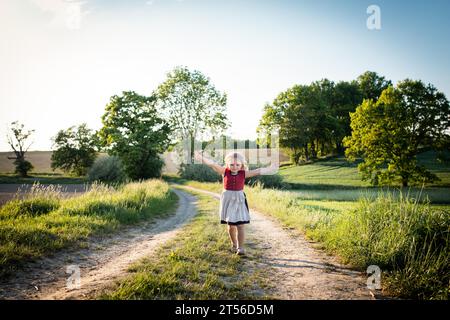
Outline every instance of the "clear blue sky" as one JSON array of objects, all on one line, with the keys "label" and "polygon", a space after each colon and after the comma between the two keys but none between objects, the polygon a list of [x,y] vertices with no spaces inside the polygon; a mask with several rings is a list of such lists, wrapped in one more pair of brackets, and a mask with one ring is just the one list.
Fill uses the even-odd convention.
[{"label": "clear blue sky", "polygon": [[[420,79],[433,85],[450,97],[450,0],[417,1],[313,0],[284,1],[280,0],[219,1],[209,0],[165,0],[121,1],[99,0],[70,1],[58,0],[0,0],[0,151],[9,150],[5,138],[9,122],[18,120],[36,131],[32,150],[49,150],[51,146],[50,138],[60,129],[86,122],[93,129],[101,128],[100,118],[111,95],[119,94],[126,89],[149,95],[165,78],[166,73],[179,64],[200,70],[209,77],[218,89],[227,93],[229,117],[233,125],[231,132],[236,138],[255,138],[255,129],[261,116],[264,103],[272,101],[278,93],[296,84],[306,84],[326,77],[334,81],[351,80],[367,70],[373,70],[395,82],[407,78]],[[379,5],[381,12],[381,30],[369,30],[366,25],[368,5]]]}]

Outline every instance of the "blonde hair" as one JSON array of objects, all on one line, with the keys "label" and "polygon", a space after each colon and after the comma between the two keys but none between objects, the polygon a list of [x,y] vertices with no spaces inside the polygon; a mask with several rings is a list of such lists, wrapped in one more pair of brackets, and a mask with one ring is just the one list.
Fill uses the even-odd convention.
[{"label": "blonde hair", "polygon": [[242,170],[247,170],[248,168],[247,163],[244,156],[241,154],[237,152],[229,152],[225,157],[224,162],[225,160],[225,164],[228,168],[228,165],[234,161],[235,158],[236,160],[236,162],[240,162],[242,166],[241,169]]}]

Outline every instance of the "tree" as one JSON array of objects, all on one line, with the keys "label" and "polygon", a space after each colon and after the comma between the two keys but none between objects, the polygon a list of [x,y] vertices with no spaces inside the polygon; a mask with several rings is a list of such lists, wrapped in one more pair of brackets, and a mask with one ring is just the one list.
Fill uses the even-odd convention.
[{"label": "tree", "polygon": [[362,103],[364,98],[376,101],[383,90],[389,86],[392,82],[374,72],[368,71],[358,77],[358,80],[347,82],[343,81],[336,83],[327,79],[313,82],[309,85],[296,85],[278,95],[272,104],[266,104],[263,115],[257,128],[258,138],[258,143],[267,143],[269,139],[269,134],[275,127],[279,128],[280,146],[287,149],[292,161],[297,165],[302,157],[307,160],[335,153],[344,154],[344,147],[342,141],[344,137],[351,135],[350,118],[350,113],[355,111],[358,105]]},{"label": "tree", "polygon": [[51,165],[52,169],[61,168],[63,171],[71,173],[78,176],[82,176],[86,174],[88,169],[92,166],[97,155],[98,139],[91,129],[90,130],[85,123],[77,127],[73,126],[65,130],[60,130],[53,139],[53,148],[57,148],[53,152],[51,158]]},{"label": "tree", "polygon": [[279,143],[281,148],[287,149],[292,161],[297,164],[300,160],[302,153],[302,148],[307,145],[309,140],[306,114],[301,102],[303,94],[309,87],[297,85],[279,94],[274,100],[272,104],[266,104],[264,108],[264,112],[257,128],[258,137],[257,141],[259,145],[270,145],[271,140],[270,136],[277,128],[279,131]]},{"label": "tree", "polygon": [[360,75],[357,79],[362,95],[362,99],[372,99],[375,101],[378,99],[382,92],[390,86],[392,86],[392,82],[390,80],[386,80],[384,76],[380,76],[375,72],[367,71]]},{"label": "tree", "polygon": [[339,122],[336,116],[334,108],[335,101],[334,90],[335,86],[333,82],[326,79],[314,82],[310,85],[296,85],[284,92],[280,93],[271,105],[266,105],[257,130],[259,136],[258,141],[264,141],[268,139],[267,134],[275,127],[279,127],[279,138],[280,146],[288,149],[293,162],[298,164],[302,155],[307,161],[311,158],[316,158],[319,152],[323,155],[327,154],[333,147],[333,142],[338,132],[344,131],[339,129]]},{"label": "tree", "polygon": [[349,82],[341,81],[336,84],[334,88],[333,104],[332,109],[333,115],[337,122],[336,129],[333,133],[333,137],[336,147],[337,154],[344,154],[345,151],[342,143],[343,137],[351,135],[350,118],[350,112],[354,112],[357,106],[363,102],[362,93],[358,84],[356,81]]},{"label": "tree", "polygon": [[196,70],[192,71],[185,67],[177,67],[167,75],[167,80],[160,85],[155,93],[158,99],[158,104],[161,111],[165,118],[169,121],[170,125],[173,129],[173,134],[171,138],[173,142],[180,142],[186,139],[188,140],[191,148],[191,163],[193,158],[193,146],[195,139],[205,134],[211,136],[217,135],[230,126],[229,125],[226,114],[226,104],[227,98],[225,93],[221,93],[211,84],[210,79],[204,76],[201,72]]},{"label": "tree", "polygon": [[438,179],[436,175],[428,171],[425,167],[418,164],[416,157],[422,147],[426,146],[436,149],[448,148],[448,135],[446,131],[450,125],[449,118],[450,112],[448,99],[431,85],[426,86],[420,81],[405,80],[399,83],[397,88],[391,87],[383,91],[377,102],[366,100],[351,115],[352,136],[344,138],[344,144],[348,149],[344,152],[349,160],[353,161],[358,157],[362,157],[364,161],[357,166],[363,175],[363,180],[369,180],[373,184],[391,184],[398,179],[403,187],[415,182],[432,182]]},{"label": "tree", "polygon": [[15,173],[17,173],[22,177],[27,177],[29,171],[33,169],[32,165],[29,161],[25,160],[25,155],[32,143],[32,142],[25,148],[27,141],[35,130],[25,130],[24,125],[19,123],[17,120],[11,123],[10,129],[12,132],[12,136],[7,133],[7,139],[8,143],[14,151],[15,157],[8,157],[8,159],[13,159],[15,167]]},{"label": "tree", "polygon": [[152,96],[148,97],[140,95],[132,91],[126,91],[120,96],[114,95],[110,100],[102,117],[103,126],[99,132],[99,136],[102,144],[107,150],[110,155],[116,155],[121,159],[127,174],[131,179],[140,179],[160,177],[164,161],[158,156],[165,151],[169,145],[170,139],[171,129],[168,123],[158,115],[156,107],[156,97]]},{"label": "tree", "polygon": [[309,86],[309,94],[304,104],[309,105],[312,112],[312,116],[310,121],[313,121],[312,132],[310,141],[311,147],[311,154],[312,158],[317,158],[320,150],[321,156],[327,155],[327,151],[326,149],[331,143],[338,130],[338,122],[335,116],[333,108],[334,100],[334,93],[335,83],[327,79],[322,79],[322,80],[314,82]]}]

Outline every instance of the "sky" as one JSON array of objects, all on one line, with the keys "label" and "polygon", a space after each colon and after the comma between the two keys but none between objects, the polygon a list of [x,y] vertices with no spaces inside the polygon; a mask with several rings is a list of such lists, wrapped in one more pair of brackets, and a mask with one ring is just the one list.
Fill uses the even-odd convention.
[{"label": "sky", "polygon": [[[297,84],[307,84],[325,78],[335,81],[351,81],[367,70],[375,71],[395,83],[406,78],[417,79],[433,84],[450,99],[450,0],[419,1],[383,0],[298,0],[294,1],[272,0],[129,0],[125,1],[101,0],[0,0],[0,151],[10,150],[6,140],[9,124],[16,120],[35,131],[30,150],[51,150],[51,139],[59,130],[84,123],[94,130],[101,128],[101,117],[111,96],[130,90],[148,96],[165,80],[167,73],[177,66],[183,66],[200,71],[207,76],[218,90],[226,93],[228,98],[227,109],[232,126],[228,133],[239,139],[256,139],[256,130],[265,103],[270,103],[281,92]],[[372,5],[378,6],[380,14],[380,29],[369,28],[367,21],[372,19],[374,12],[367,9]]]}]

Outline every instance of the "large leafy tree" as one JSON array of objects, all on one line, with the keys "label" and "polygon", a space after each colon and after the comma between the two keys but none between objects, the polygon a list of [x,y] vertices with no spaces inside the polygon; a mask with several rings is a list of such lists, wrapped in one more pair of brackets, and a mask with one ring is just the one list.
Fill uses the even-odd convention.
[{"label": "large leafy tree", "polygon": [[164,163],[159,155],[166,151],[170,141],[169,137],[171,129],[168,123],[159,114],[156,107],[156,97],[152,96],[148,97],[140,95],[132,91],[126,91],[120,96],[114,95],[106,107],[105,113],[102,117],[103,126],[99,132],[101,141],[111,155],[117,155],[122,161],[128,176],[133,179],[141,179],[159,177]]},{"label": "large leafy tree", "polygon": [[334,88],[332,109],[333,115],[337,122],[337,124],[333,133],[333,138],[335,142],[337,153],[342,154],[344,153],[344,148],[341,140],[346,136],[351,135],[350,118],[350,112],[354,112],[357,106],[361,104],[362,100],[362,93],[357,82],[355,81],[350,82],[342,81],[336,84]]},{"label": "large leafy tree", "polygon": [[438,179],[436,175],[430,172],[423,166],[418,164],[416,157],[422,147],[430,147],[437,150],[448,148],[448,133],[446,133],[450,125],[450,114],[449,103],[445,96],[431,85],[426,86],[420,81],[405,80],[399,83],[397,88],[391,87],[383,91],[377,102],[370,99],[364,101],[351,116],[352,135],[344,139],[344,144],[347,148],[345,153],[350,161],[354,161],[358,156],[364,160],[358,166],[364,180],[369,180],[373,184],[392,184],[398,181],[405,187],[412,183],[419,182],[432,182]]},{"label": "large leafy tree", "polygon": [[97,155],[98,143],[97,137],[93,131],[87,127],[87,124],[83,123],[77,127],[73,126],[67,129],[59,131],[53,139],[53,146],[55,149],[52,154],[51,159],[51,166],[53,170],[60,168],[64,171],[79,176],[85,175],[88,169],[94,162]]},{"label": "large leafy tree", "polygon": [[308,86],[303,86],[297,85],[279,94],[274,100],[272,104],[266,104],[264,108],[264,112],[257,129],[258,137],[257,143],[261,145],[270,144],[270,135],[279,129],[279,143],[280,147],[287,150],[293,162],[298,163],[303,152],[303,148],[307,148],[311,132],[310,127],[311,123],[308,116],[310,113],[307,109],[301,102],[307,94]]},{"label": "large leafy tree", "polygon": [[284,92],[280,93],[271,105],[266,105],[257,130],[259,136],[258,141],[263,141],[267,140],[267,133],[271,131],[275,127],[279,128],[280,146],[287,149],[293,162],[298,163],[302,155],[306,160],[317,157],[319,150],[323,156],[332,147],[332,143],[338,132],[344,131],[339,129],[339,122],[336,116],[334,108],[334,83],[324,78],[323,80],[315,82],[310,85],[296,85]]},{"label": "large leafy tree", "polygon": [[29,171],[33,169],[33,167],[31,163],[25,159],[25,155],[32,143],[27,142],[35,130],[25,130],[25,126],[17,121],[11,122],[10,130],[12,134],[7,133],[7,139],[8,143],[13,150],[15,157],[8,157],[8,159],[14,160],[15,169],[15,173],[19,174],[22,177],[26,177]]},{"label": "large leafy tree", "polygon": [[338,122],[335,116],[333,108],[334,106],[334,95],[335,83],[327,79],[323,79],[320,81],[313,82],[309,87],[310,93],[304,105],[308,105],[312,111],[312,119],[313,123],[312,128],[312,136],[310,140],[312,157],[316,159],[320,150],[322,156],[327,154],[327,149],[330,149],[330,144],[338,130]]},{"label": "large leafy tree", "polygon": [[226,113],[226,105],[227,99],[226,94],[218,91],[207,77],[197,70],[192,71],[185,67],[177,67],[167,74],[167,78],[157,89],[155,93],[158,99],[158,106],[164,116],[169,122],[174,131],[171,137],[172,143],[183,142],[187,142],[191,149],[191,161],[193,158],[193,150],[192,145],[196,139],[203,138],[209,138],[220,135],[229,125]]},{"label": "large leafy tree", "polygon": [[390,86],[392,86],[392,82],[384,77],[379,75],[375,72],[371,71],[366,71],[357,78],[357,82],[361,91],[363,99],[372,99],[375,101],[378,99],[382,92]]}]

